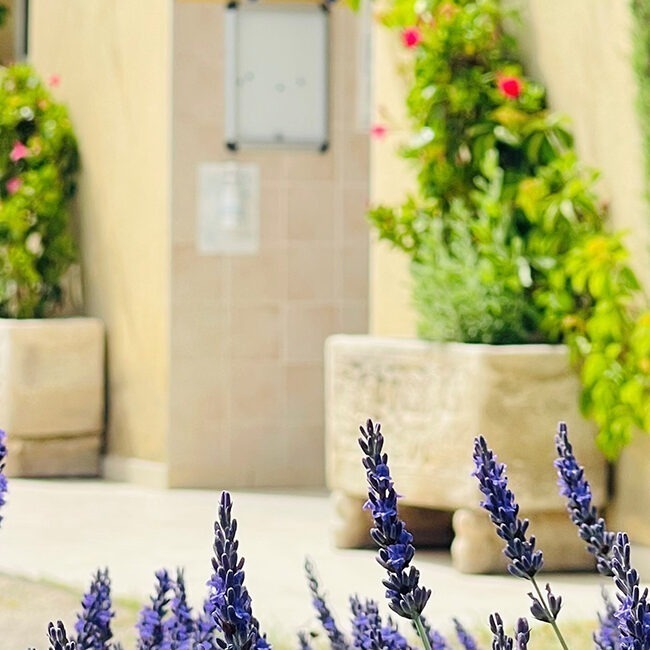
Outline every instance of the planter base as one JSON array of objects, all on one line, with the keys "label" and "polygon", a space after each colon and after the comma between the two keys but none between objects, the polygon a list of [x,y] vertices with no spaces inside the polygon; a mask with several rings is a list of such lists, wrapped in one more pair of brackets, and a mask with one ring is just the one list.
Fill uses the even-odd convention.
[{"label": "planter base", "polygon": [[46,477],[91,477],[98,476],[100,472],[99,462],[100,438],[99,434],[91,434],[86,436],[80,436],[56,438],[39,438],[35,439],[21,438],[8,441],[8,458],[6,474],[10,477],[23,477],[27,478]]}]

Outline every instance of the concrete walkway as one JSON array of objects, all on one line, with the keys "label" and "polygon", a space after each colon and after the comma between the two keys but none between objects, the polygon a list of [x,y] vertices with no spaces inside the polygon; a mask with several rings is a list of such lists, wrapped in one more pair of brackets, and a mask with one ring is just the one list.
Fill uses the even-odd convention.
[{"label": "concrete walkway", "polygon": [[[98,481],[13,480],[0,537],[0,572],[46,580],[84,589],[92,572],[98,567],[109,566],[115,594],[145,600],[152,589],[154,571],[161,567],[185,567],[190,599],[196,604],[202,599],[211,569],[212,526],[218,502],[218,492],[177,490],[159,491],[123,484]],[[275,635],[311,625],[313,618],[302,567],[304,556],[309,555],[317,565],[323,586],[341,621],[347,620],[347,596],[353,593],[382,599],[382,572],[371,551],[344,551],[333,549],[328,540],[329,503],[325,493],[261,493],[239,492],[233,495],[235,515],[239,522],[240,552],[246,557],[248,585],[255,611],[264,629]],[[454,615],[467,624],[482,626],[490,613],[498,609],[508,622],[527,613],[529,584],[507,576],[467,576],[452,569],[447,552],[417,552],[416,563],[421,570],[423,583],[434,591],[427,612],[433,624],[445,631]],[[564,596],[563,619],[592,620],[600,602],[599,585],[605,581],[596,575],[547,575],[542,580],[551,582],[555,592]],[[635,561],[641,568],[650,566],[649,549],[635,549]]]}]

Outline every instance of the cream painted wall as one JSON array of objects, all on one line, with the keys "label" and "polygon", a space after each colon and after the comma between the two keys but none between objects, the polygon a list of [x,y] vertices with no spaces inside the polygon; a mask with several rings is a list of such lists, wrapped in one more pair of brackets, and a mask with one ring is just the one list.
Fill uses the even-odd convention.
[{"label": "cream painted wall", "polygon": [[169,268],[170,220],[171,2],[163,0],[31,0],[30,59],[45,77],[55,72],[61,76],[61,85],[53,92],[68,105],[80,144],[83,169],[79,185],[78,213],[87,314],[103,318],[107,328],[109,388],[108,453],[116,457],[158,461],[165,461],[169,391]]},{"label": "cream painted wall", "polygon": [[632,261],[646,287],[650,288],[650,212],[644,199],[644,165],[640,132],[635,110],[636,83],[631,62],[631,15],[628,0],[611,0],[604,2],[589,0],[519,0],[524,14],[520,39],[530,74],[546,84],[550,106],[570,116],[580,155],[585,163],[602,171],[599,195],[609,203],[612,227],[629,231],[626,243],[632,252]]},{"label": "cream painted wall", "polygon": [[[399,205],[407,192],[416,188],[414,169],[399,156],[399,147],[407,140],[409,133],[404,99],[406,94],[405,82],[399,71],[399,66],[405,63],[403,52],[394,34],[375,21],[373,28],[373,90],[374,118],[377,123],[387,126],[387,137],[373,141],[371,147],[370,184],[371,204]],[[375,239],[371,245],[370,258],[369,327],[371,334],[390,336],[414,336],[416,331],[414,310],[411,305],[411,285],[408,261],[404,255],[384,242],[379,242]]]},{"label": "cream painted wall", "polygon": [[[629,230],[626,242],[631,250],[635,267],[645,285],[650,288],[650,269],[648,247],[650,240],[650,215],[643,197],[643,164],[640,133],[634,107],[636,87],[630,60],[630,17],[628,0],[597,2],[590,0],[512,0],[511,4],[522,8],[523,23],[519,30],[523,51],[531,75],[547,85],[551,107],[571,116],[579,152],[586,163],[603,171],[598,191],[609,204],[613,227]],[[404,162],[395,158],[396,147],[407,138],[406,121],[403,112],[405,91],[398,73],[400,51],[395,35],[377,24],[375,30],[374,85],[377,120],[387,124],[390,130],[387,140],[375,142],[371,151],[372,202],[398,203],[413,184],[413,175]],[[407,336],[414,334],[414,315],[410,303],[410,284],[406,257],[376,242],[371,249],[371,331],[376,334]]]}]

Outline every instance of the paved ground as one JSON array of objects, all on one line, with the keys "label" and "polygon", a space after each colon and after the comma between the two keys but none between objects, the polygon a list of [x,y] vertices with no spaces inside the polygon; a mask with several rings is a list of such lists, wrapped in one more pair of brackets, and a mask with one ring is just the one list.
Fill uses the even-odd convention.
[{"label": "paved ground", "polygon": [[[184,566],[191,599],[199,604],[210,572],[212,525],[219,494],[209,491],[159,491],[102,481],[53,481],[13,480],[0,537],[0,573],[46,582],[40,585],[3,578],[0,584],[0,638],[7,639],[7,625],[19,620],[35,622],[24,626],[32,636],[16,639],[15,643],[0,642],[1,649],[11,650],[33,644],[44,649],[42,631],[47,620],[59,617],[72,626],[78,598],[96,567],[109,566],[116,596],[140,602],[148,598],[156,568]],[[347,595],[354,593],[382,599],[381,572],[370,551],[342,551],[331,548],[328,537],[329,504],[325,494],[234,493],[234,512],[239,521],[240,550],[247,559],[247,583],[253,599],[255,613],[272,636],[281,637],[313,622],[302,569],[303,558],[309,554],[317,566],[324,586],[341,620],[346,620]],[[425,584],[434,590],[428,612],[435,625],[445,630],[454,615],[470,626],[482,626],[490,613],[498,609],[509,622],[527,612],[526,582],[505,576],[467,576],[453,571],[446,551],[425,551],[416,556]],[[581,621],[590,620],[599,604],[600,577],[588,574],[546,576],[556,591],[564,596],[563,618]],[[648,549],[635,549],[637,563],[642,568],[650,566]],[[136,605],[124,609],[130,626]]]}]

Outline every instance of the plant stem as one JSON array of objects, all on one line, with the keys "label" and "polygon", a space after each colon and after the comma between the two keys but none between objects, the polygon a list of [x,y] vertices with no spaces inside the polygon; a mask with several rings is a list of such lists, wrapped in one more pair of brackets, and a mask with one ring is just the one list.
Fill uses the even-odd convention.
[{"label": "plant stem", "polygon": [[534,577],[531,577],[530,579],[538,596],[539,600],[547,615],[550,623],[561,645],[564,650],[569,650],[569,649],[566,643],[556,622],[555,618],[550,611],[547,605],[543,595]]},{"label": "plant stem", "polygon": [[428,635],[423,624],[420,616],[418,616],[414,619],[414,623],[417,633],[421,640],[424,648],[424,650],[432,650]]}]

